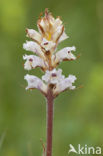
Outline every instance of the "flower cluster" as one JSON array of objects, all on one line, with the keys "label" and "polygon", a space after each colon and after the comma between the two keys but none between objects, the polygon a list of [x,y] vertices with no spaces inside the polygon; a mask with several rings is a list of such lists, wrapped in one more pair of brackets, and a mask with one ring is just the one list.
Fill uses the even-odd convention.
[{"label": "flower cluster", "polygon": [[30,51],[34,53],[34,55],[24,55],[23,58],[26,61],[24,65],[24,69],[29,70],[33,69],[37,67],[40,67],[45,73],[42,77],[42,79],[39,78],[35,76],[26,74],[28,75],[24,77],[26,81],[27,79],[28,85],[26,89],[32,89],[36,88],[40,90],[42,93],[46,95],[48,91],[49,88],[51,88],[54,96],[57,96],[59,93],[64,91],[65,90],[70,89],[72,90],[76,88],[71,84],[74,83],[76,79],[76,77],[72,75],[69,75],[66,79],[64,75],[62,75],[62,70],[60,69],[56,69],[59,63],[63,62],[61,61],[66,61],[75,60],[76,58],[74,54],[72,54],[72,51],[74,51],[77,49],[73,46],[74,47],[66,47],[59,51],[57,51],[57,47],[59,43],[68,38],[68,37],[65,32],[64,26],[60,18],[61,17],[54,18],[51,13],[48,12],[48,9],[45,10],[45,15],[44,17],[40,17],[38,21],[37,22],[38,32],[32,29],[26,29],[27,35],[32,41],[25,41],[27,42],[23,44],[23,48],[28,51]]}]

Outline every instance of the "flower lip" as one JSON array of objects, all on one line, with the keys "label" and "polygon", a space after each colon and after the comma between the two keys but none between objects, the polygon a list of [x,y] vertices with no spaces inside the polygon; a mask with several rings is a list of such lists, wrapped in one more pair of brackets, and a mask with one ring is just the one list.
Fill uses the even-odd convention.
[{"label": "flower lip", "polygon": [[25,55],[24,54],[23,59],[26,60],[25,64],[24,65],[24,69],[29,70],[33,69],[37,67],[39,67],[43,70],[44,70],[49,67],[48,66],[48,65],[46,61],[45,61],[41,58],[37,56],[33,55]]},{"label": "flower lip", "polygon": [[33,62],[33,59],[31,58],[28,60],[31,62]]},{"label": "flower lip", "polygon": [[58,75],[56,73],[52,73],[52,77],[56,77]]},{"label": "flower lip", "polygon": [[48,45],[48,42],[45,42],[44,45]]},{"label": "flower lip", "polygon": [[37,77],[32,75],[27,74],[27,75],[24,76],[24,79],[27,81],[28,85],[26,88],[26,90],[31,89],[35,89],[36,88],[40,90],[41,92],[45,94],[47,91],[47,87],[40,78]]}]

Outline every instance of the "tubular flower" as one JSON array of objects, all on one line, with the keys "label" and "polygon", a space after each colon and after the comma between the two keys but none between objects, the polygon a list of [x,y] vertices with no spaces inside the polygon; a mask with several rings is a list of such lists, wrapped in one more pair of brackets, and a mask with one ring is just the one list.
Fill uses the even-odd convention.
[{"label": "tubular flower", "polygon": [[47,88],[47,87],[43,82],[42,80],[35,76],[27,74],[24,78],[26,81],[27,79],[28,85],[26,88],[27,89],[35,89],[35,88],[40,90],[42,92],[46,92]]},{"label": "tubular flower", "polygon": [[24,54],[23,59],[26,60],[25,64],[24,65],[24,69],[29,70],[33,69],[37,67],[40,67],[42,69],[46,69],[48,66],[48,64],[41,58],[37,56],[33,55],[25,55]]},{"label": "tubular flower", "polygon": [[68,36],[66,35],[64,26],[62,21],[59,16],[55,19],[52,15],[52,14],[48,12],[48,9],[45,10],[45,15],[44,17],[40,17],[38,21],[37,22],[38,32],[32,29],[26,29],[27,35],[32,41],[25,41],[27,42],[23,44],[23,48],[28,51],[30,51],[34,53],[34,55],[25,55],[24,54],[23,59],[27,61],[24,63],[24,67],[26,70],[30,70],[36,68],[36,67],[40,67],[45,73],[42,77],[42,79],[37,78],[36,76],[28,75],[25,76],[25,81],[26,79],[28,83],[28,87],[25,89],[31,89],[36,88],[46,95],[47,95],[48,89],[51,88],[53,93],[54,97],[58,95],[60,93],[68,89],[72,90],[76,88],[71,84],[74,83],[76,79],[76,77],[72,75],[69,75],[66,79],[64,75],[62,75],[62,70],[60,69],[56,69],[59,63],[61,63],[63,61],[69,61],[74,60],[77,58],[76,57],[73,53],[72,55],[72,51],[74,51],[77,49],[73,46],[74,47],[66,47],[59,51],[57,51],[57,47],[59,43],[68,38]]}]

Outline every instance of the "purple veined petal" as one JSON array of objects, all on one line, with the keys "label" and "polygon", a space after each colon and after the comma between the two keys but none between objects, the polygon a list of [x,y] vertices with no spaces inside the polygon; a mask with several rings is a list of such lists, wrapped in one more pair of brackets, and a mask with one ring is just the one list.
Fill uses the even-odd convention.
[{"label": "purple veined petal", "polygon": [[42,76],[42,80],[49,84],[57,84],[57,83],[65,78],[63,74],[62,76],[62,70],[60,69],[56,70],[56,69],[51,70],[53,71],[49,71],[47,70],[45,74],[45,75]]},{"label": "purple veined petal", "polygon": [[36,42],[30,41],[25,41],[27,42],[23,44],[23,48],[28,51],[30,51],[38,55],[39,56],[44,58],[45,57],[40,47]]},{"label": "purple veined petal", "polygon": [[32,75],[26,74],[28,75],[25,75],[24,79],[27,81],[28,85],[26,88],[26,90],[31,89],[35,89],[35,88],[45,93],[47,93],[47,87],[40,78],[37,77]]},{"label": "purple veined petal", "polygon": [[72,47],[68,47],[64,48],[56,53],[54,57],[55,59],[56,64],[58,62],[62,62],[64,60],[75,60],[76,59],[75,55],[72,54],[71,51],[75,51],[75,47],[74,46]]},{"label": "purple veined petal", "polygon": [[43,59],[37,56],[33,55],[24,55],[23,57],[24,61],[25,59],[26,61],[24,65],[24,69],[29,70],[31,70],[33,67],[33,69],[37,67],[41,67],[41,68],[45,69],[49,66],[48,65],[46,62],[45,63]]},{"label": "purple veined petal", "polygon": [[55,47],[56,44],[54,42],[46,40],[47,39],[43,38],[41,45],[46,51],[51,51],[51,49]]},{"label": "purple veined petal", "polygon": [[77,78],[73,75],[69,75],[67,79],[67,81],[72,82],[70,83],[74,83]]},{"label": "purple veined petal", "polygon": [[54,95],[58,94],[68,89],[73,90],[75,89],[75,85],[74,87],[72,83],[74,83],[77,78],[73,75],[70,75],[66,78],[65,78],[57,83],[55,88],[54,91]]}]

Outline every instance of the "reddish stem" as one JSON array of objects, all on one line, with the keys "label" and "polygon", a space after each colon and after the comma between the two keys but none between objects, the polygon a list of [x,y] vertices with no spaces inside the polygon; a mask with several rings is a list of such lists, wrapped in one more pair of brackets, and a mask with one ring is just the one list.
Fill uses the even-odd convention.
[{"label": "reddish stem", "polygon": [[46,156],[52,156],[52,140],[53,126],[53,102],[54,98],[52,92],[52,90],[50,89],[48,90],[47,99],[47,145],[46,152]]}]

